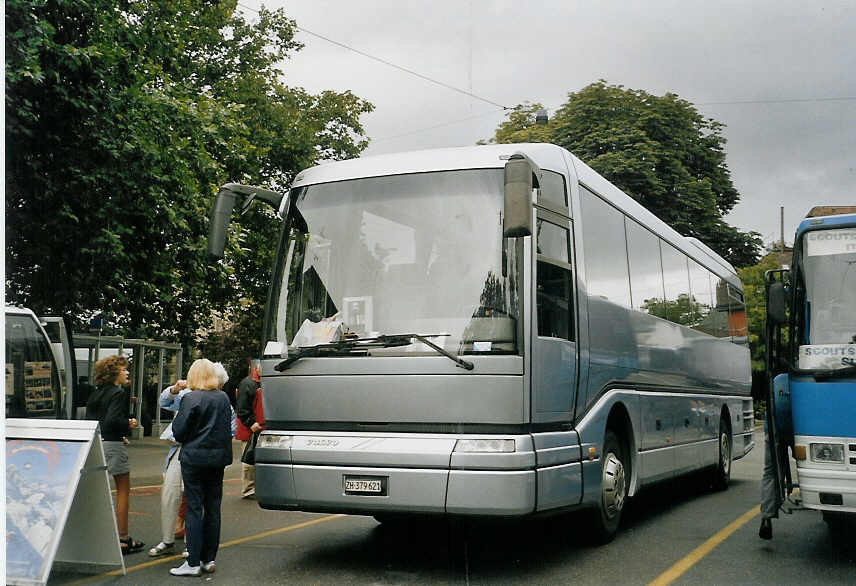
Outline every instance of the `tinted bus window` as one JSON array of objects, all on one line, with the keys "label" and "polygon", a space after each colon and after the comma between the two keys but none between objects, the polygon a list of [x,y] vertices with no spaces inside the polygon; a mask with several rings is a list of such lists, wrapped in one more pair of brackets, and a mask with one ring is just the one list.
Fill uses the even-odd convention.
[{"label": "tinted bus window", "polygon": [[726,337],[731,336],[728,325],[728,316],[730,308],[728,289],[728,284],[725,280],[714,274],[712,277],[712,288],[714,296],[714,307],[711,314],[712,334],[717,337]]},{"label": "tinted bus window", "polygon": [[28,315],[7,314],[5,328],[6,383],[5,387],[6,409],[6,417],[21,418],[39,417],[46,418],[56,418],[61,411],[61,396],[58,372],[49,342],[33,318]]},{"label": "tinted bus window", "polygon": [[587,289],[590,296],[596,296],[626,307],[631,306],[627,253],[624,225],[624,215],[592,193],[581,186],[582,199],[583,233]]},{"label": "tinted bus window", "polygon": [[538,336],[561,338],[574,341],[574,331],[571,288],[571,271],[569,261],[569,230],[539,218],[537,222],[537,310]]},{"label": "tinted bus window", "polygon": [[732,341],[740,341],[748,335],[748,327],[744,297],[742,292],[731,284],[727,284],[727,288],[729,300],[728,323],[728,328],[730,336],[737,339]]},{"label": "tinted bus window", "polygon": [[553,207],[564,208],[568,208],[564,178],[561,174],[550,171],[544,170],[540,182],[540,188],[538,192],[538,204],[552,204]]},{"label": "tinted bus window", "polygon": [[688,260],[685,254],[662,240],[661,246],[666,304],[666,318],[670,321],[683,325],[690,325],[692,321],[692,312],[690,302]]},{"label": "tinted bus window", "polygon": [[628,219],[626,222],[627,230],[628,252],[633,308],[658,317],[665,317],[665,313],[662,269],[659,245],[659,239],[651,232],[643,228],[634,221]]},{"label": "tinted bus window", "polygon": [[714,331],[713,325],[709,317],[713,308],[713,299],[710,288],[710,274],[708,270],[692,260],[689,261],[690,271],[690,285],[692,297],[692,308],[693,314],[692,325],[693,329],[713,335]]}]

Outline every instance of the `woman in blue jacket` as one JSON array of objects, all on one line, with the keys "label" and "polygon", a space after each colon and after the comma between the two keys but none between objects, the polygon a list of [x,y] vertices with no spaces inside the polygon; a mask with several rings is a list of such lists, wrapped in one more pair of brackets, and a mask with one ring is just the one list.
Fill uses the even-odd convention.
[{"label": "woman in blue jacket", "polygon": [[199,359],[192,364],[188,372],[187,386],[191,391],[182,397],[180,408],[172,424],[174,438],[183,445],[179,457],[187,504],[186,517],[186,543],[188,554],[186,561],[180,567],[171,569],[169,573],[179,576],[198,576],[203,572],[215,572],[215,558],[219,546],[221,517],[220,513],[224,468],[232,462],[232,435],[231,431],[232,411],[228,396],[218,391],[220,382],[213,364],[208,359]]}]

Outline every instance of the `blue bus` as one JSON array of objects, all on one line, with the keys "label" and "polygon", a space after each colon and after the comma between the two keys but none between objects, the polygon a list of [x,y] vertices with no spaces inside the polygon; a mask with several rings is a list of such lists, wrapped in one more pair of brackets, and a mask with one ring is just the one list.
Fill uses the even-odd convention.
[{"label": "blue bus", "polygon": [[282,225],[266,309],[261,362],[265,427],[256,450],[256,496],[262,508],[364,514],[384,522],[412,515],[513,517],[577,509],[590,509],[592,530],[601,541],[614,537],[627,499],[648,485],[698,470],[709,470],[712,485],[727,488],[733,461],[752,449],[753,412],[746,316],[741,283],[732,266],[700,241],[682,236],[566,150],[550,144],[512,144],[400,153],[329,163],[299,172],[286,195],[231,183],[221,188],[212,211],[208,252],[222,257],[228,220],[237,203],[245,209],[255,197],[276,207]]},{"label": "blue bus", "polygon": [[767,312],[767,366],[770,392],[768,398],[768,425],[772,439],[779,503],[798,483],[790,477],[788,446],[795,461],[802,505],[822,512],[825,520],[834,526],[845,515],[856,514],[856,206],[837,208],[827,206],[812,209],[796,230],[792,263],[789,269],[769,271],[766,276]]}]

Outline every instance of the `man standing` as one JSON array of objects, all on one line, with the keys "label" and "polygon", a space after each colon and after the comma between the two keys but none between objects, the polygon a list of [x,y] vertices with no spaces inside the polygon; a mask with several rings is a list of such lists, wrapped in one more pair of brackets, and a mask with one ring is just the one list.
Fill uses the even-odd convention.
[{"label": "man standing", "polygon": [[[238,421],[235,438],[242,442],[242,452],[253,434],[261,431],[264,427],[264,420],[261,397],[260,378],[257,366],[253,365],[251,360],[249,364],[248,375],[240,382],[237,389],[236,410]],[[242,498],[250,498],[255,496],[254,467],[242,462]]]}]

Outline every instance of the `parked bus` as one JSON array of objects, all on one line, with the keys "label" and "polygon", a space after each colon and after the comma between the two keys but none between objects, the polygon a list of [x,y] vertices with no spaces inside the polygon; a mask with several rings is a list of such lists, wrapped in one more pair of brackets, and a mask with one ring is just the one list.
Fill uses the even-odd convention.
[{"label": "parked bus", "polygon": [[791,268],[767,272],[766,278],[767,300],[767,367],[770,386],[768,423],[775,447],[779,502],[793,491],[787,447],[791,448],[796,464],[801,501],[805,507],[822,511],[825,520],[834,526],[846,514],[856,514],[856,206],[814,208],[797,228]]},{"label": "parked bus", "polygon": [[511,517],[584,508],[592,509],[593,528],[601,541],[615,535],[626,499],[648,484],[706,468],[714,486],[727,487],[732,463],[753,448],[749,353],[742,287],[733,267],[701,242],[681,236],[570,153],[552,144],[515,144],[428,151],[370,157],[321,165],[298,173],[286,197],[264,189],[228,184],[221,189],[212,211],[209,251],[215,258],[223,255],[226,226],[235,204],[260,199],[276,207],[284,225],[273,269],[263,335],[262,380],[266,426],[255,453],[256,496],[262,508],[366,514],[383,521],[411,513]]},{"label": "parked bus", "polygon": [[79,383],[72,330],[72,323],[68,316],[40,316],[40,320],[50,340],[58,366],[63,396],[67,398],[64,404],[64,418],[71,419],[83,419],[85,414],[86,396],[79,392]]},{"label": "parked bus", "polygon": [[70,418],[71,408],[70,394],[62,384],[60,376],[60,369],[49,338],[41,322],[31,310],[17,307],[5,306],[5,401],[7,418]]}]

